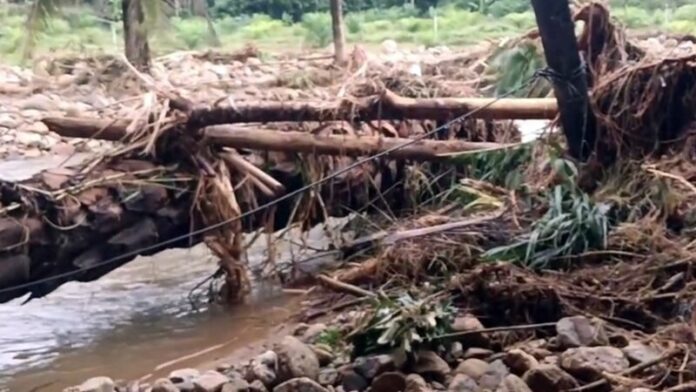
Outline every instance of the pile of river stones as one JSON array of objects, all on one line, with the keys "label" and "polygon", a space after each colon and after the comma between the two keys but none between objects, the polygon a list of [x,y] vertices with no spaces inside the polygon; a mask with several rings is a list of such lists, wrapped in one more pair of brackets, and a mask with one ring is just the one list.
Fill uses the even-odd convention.
[{"label": "pile of river stones", "polygon": [[[284,337],[270,350],[259,355],[248,362],[235,366],[224,365],[213,371],[202,372],[194,369],[182,369],[171,372],[168,378],[159,379],[148,385],[133,383],[129,385],[103,377],[94,378],[77,387],[70,388],[63,392],[327,392],[421,392],[440,391],[463,392],[489,391],[502,392],[551,392],[571,390],[592,381],[601,380],[604,373],[619,374],[633,365],[657,359],[662,355],[661,351],[642,342],[608,335],[603,321],[579,316],[561,319],[556,325],[556,335],[548,339],[529,340],[512,345],[496,353],[489,335],[475,332],[484,328],[474,316],[466,315],[457,318],[452,326],[455,331],[469,333],[451,344],[445,352],[419,351],[413,360],[403,361],[397,355],[379,354],[349,359],[346,347],[338,349],[316,342],[327,326],[323,324],[299,325],[294,334]],[[631,392],[650,392],[649,388],[636,388]]]}]

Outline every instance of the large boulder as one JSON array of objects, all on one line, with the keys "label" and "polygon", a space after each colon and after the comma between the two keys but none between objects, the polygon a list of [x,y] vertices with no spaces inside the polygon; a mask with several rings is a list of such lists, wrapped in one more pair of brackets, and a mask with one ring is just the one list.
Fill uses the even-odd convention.
[{"label": "large boulder", "polygon": [[266,387],[271,387],[276,383],[277,373],[276,375],[278,360],[278,355],[273,351],[269,350],[261,354],[252,360],[247,368],[246,377],[248,381],[260,380]]},{"label": "large boulder", "polygon": [[602,347],[581,347],[568,350],[561,354],[561,367],[574,376],[584,380],[595,380],[601,378],[603,372],[614,374],[618,373],[629,368],[629,361],[620,349],[613,347],[604,346]]},{"label": "large boulder", "polygon": [[296,378],[306,377],[313,380],[317,379],[319,372],[319,362],[315,354],[311,348],[296,338],[291,336],[286,336],[275,348],[278,358],[277,381],[281,382]]},{"label": "large boulder", "polygon": [[564,318],[558,321],[556,325],[557,336],[559,344],[563,347],[598,346],[603,346],[608,345],[609,341],[602,321],[598,319],[591,320],[583,316],[577,316]]},{"label": "large boulder", "polygon": [[657,360],[661,355],[660,351],[639,341],[630,341],[629,344],[622,349],[623,352],[629,360],[631,362],[636,364],[646,362]]}]

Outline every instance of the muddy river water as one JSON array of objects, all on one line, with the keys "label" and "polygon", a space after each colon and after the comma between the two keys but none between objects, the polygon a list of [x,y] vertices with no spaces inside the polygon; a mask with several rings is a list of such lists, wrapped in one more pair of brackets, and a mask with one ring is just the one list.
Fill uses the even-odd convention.
[{"label": "muddy river water", "polygon": [[[0,392],[59,391],[68,386],[78,384],[90,377],[106,375],[116,379],[153,379],[183,367],[214,366],[214,362],[279,334],[279,329],[298,308],[301,297],[284,293],[276,284],[256,278],[252,280],[252,292],[245,304],[230,307],[206,306],[204,301],[198,301],[198,306],[192,306],[189,297],[190,290],[216,270],[216,260],[203,244],[193,248],[169,250],[150,257],[141,257],[112,272],[97,281],[88,283],[70,282],[44,298],[22,304],[23,298],[0,306]],[[294,232],[275,244],[277,262],[305,256],[309,249],[323,249],[328,243],[324,228],[316,227],[304,235],[305,247],[298,242],[299,233]],[[20,181],[38,171],[65,163],[65,158],[52,157],[20,162],[0,161],[0,179]],[[249,262],[253,269],[267,259],[267,241],[262,235],[248,250]],[[340,225],[341,221],[332,221],[330,225]],[[328,260],[316,259],[315,265]],[[82,158],[74,156],[72,163]]]}]

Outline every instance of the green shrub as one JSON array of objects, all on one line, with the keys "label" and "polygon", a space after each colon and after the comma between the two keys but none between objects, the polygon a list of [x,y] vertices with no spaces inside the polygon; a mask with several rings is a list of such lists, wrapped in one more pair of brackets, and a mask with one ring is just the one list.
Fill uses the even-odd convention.
[{"label": "green shrub", "polygon": [[352,35],[359,34],[362,30],[362,25],[364,22],[362,15],[354,14],[348,14],[345,19],[346,26],[349,34],[354,34]]},{"label": "green shrub", "polygon": [[252,39],[260,39],[268,37],[269,35],[276,34],[284,28],[285,24],[281,21],[272,19],[269,15],[255,14],[249,21],[247,25],[242,28],[242,33],[246,36]]},{"label": "green shrub", "polygon": [[202,18],[192,17],[194,18],[179,19],[175,20],[174,23],[177,38],[185,44],[186,48],[191,49],[195,49],[201,47],[207,40],[209,36],[209,32],[207,22]]},{"label": "green shrub", "polygon": [[302,20],[302,25],[306,32],[305,39],[313,46],[322,48],[327,46],[331,41],[332,37],[331,16],[327,13],[308,13],[310,14],[305,14]]},{"label": "green shrub", "polygon": [[685,5],[677,8],[673,15],[674,19],[678,20],[689,21],[696,25],[696,4],[692,4],[690,5]]},{"label": "green shrub", "polygon": [[613,15],[629,28],[638,28],[654,26],[659,15],[646,9],[631,7],[627,7],[623,8],[617,8],[612,10]]}]

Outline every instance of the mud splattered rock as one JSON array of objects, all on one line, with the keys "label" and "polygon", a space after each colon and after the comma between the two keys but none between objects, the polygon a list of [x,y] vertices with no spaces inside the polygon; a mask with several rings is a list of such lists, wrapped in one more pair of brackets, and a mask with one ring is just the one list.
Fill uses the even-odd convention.
[{"label": "mud splattered rock", "polygon": [[455,373],[460,374],[466,375],[474,380],[478,380],[486,371],[488,368],[488,363],[482,360],[471,358],[473,359],[468,359],[459,364],[455,370]]},{"label": "mud splattered rock", "polygon": [[169,379],[158,379],[153,383],[152,387],[151,392],[178,392],[181,390],[173,384]]},{"label": "mud splattered rock", "polygon": [[278,355],[274,352],[269,350],[253,359],[249,366],[247,374],[247,380],[251,381],[256,380],[260,380],[264,385],[269,386],[273,385],[276,380],[276,372],[278,360]]},{"label": "mud splattered rock", "polygon": [[371,380],[378,375],[384,372],[396,370],[393,357],[389,355],[373,355],[375,356],[360,357],[355,360],[353,365],[356,372],[364,377],[368,380]]},{"label": "mud splattered rock", "polygon": [[523,377],[523,379],[533,392],[551,392],[562,391],[574,388],[578,386],[577,381],[569,374],[557,366],[551,365],[540,365],[528,371]]},{"label": "mud splattered rock", "polygon": [[509,373],[508,369],[502,360],[496,360],[488,365],[487,369],[481,377],[477,381],[478,385],[485,389],[495,390]]},{"label": "mud splattered rock", "polygon": [[291,336],[286,336],[276,348],[275,350],[278,356],[277,381],[283,382],[295,378],[306,377],[316,381],[319,371],[319,363],[317,358],[311,348],[296,338]]},{"label": "mud splattered rock", "polygon": [[635,363],[639,363],[657,360],[661,355],[660,351],[656,349],[638,341],[631,341],[627,346],[622,349],[623,352],[629,360],[631,362]]},{"label": "mud splattered rock", "polygon": [[531,369],[539,364],[535,357],[520,349],[514,349],[507,352],[504,358],[504,362],[512,372],[518,375],[522,375]]},{"label": "mud splattered rock", "polygon": [[216,371],[209,371],[197,377],[193,380],[194,392],[220,392],[223,386],[229,381],[228,377]]},{"label": "mud splattered rock", "polygon": [[591,320],[583,316],[577,316],[560,319],[557,323],[556,327],[558,343],[563,347],[598,346],[603,346],[608,344],[608,338],[605,331],[603,323],[599,320]]},{"label": "mud splattered rock", "polygon": [[77,390],[79,392],[115,392],[115,385],[114,381],[110,378],[106,377],[96,377],[89,379],[80,385]]},{"label": "mud splattered rock", "polygon": [[362,376],[348,366],[345,367],[340,369],[339,368],[339,372],[341,381],[341,387],[347,392],[356,391],[360,392],[366,390],[369,384],[367,380]]},{"label": "mud splattered rock", "polygon": [[406,377],[406,387],[405,392],[429,392],[430,389],[424,379],[419,375],[415,374],[411,374]]},{"label": "mud splattered rock", "polygon": [[339,375],[337,370],[333,368],[324,368],[319,372],[318,379],[319,384],[323,386],[329,386],[334,385],[338,382]]},{"label": "mud splattered rock", "polygon": [[320,385],[315,381],[307,377],[302,377],[298,378],[295,378],[284,382],[274,388],[272,392],[328,392],[328,390]]},{"label": "mud splattered rock", "polygon": [[587,380],[594,380],[602,377],[602,372],[614,373],[618,373],[628,368],[630,364],[621,350],[617,348],[605,346],[607,347],[582,347],[574,349],[570,349],[561,354],[561,367],[576,377]]},{"label": "mud splattered rock", "polygon": [[480,389],[477,383],[474,379],[467,375],[463,374],[458,374],[453,377],[448,386],[447,390],[450,392],[475,392]]},{"label": "mud splattered rock", "polygon": [[500,385],[497,387],[496,392],[532,392],[528,385],[519,377],[513,374],[510,374],[504,378]]},{"label": "mud splattered rock", "polygon": [[423,376],[442,381],[450,373],[450,368],[446,361],[445,361],[433,351],[422,351],[417,354],[417,359],[412,369],[414,372]]},{"label": "mud splattered rock", "polygon": [[373,381],[371,385],[371,392],[401,392],[405,391],[406,387],[406,376],[399,372],[386,372],[376,377]]}]

